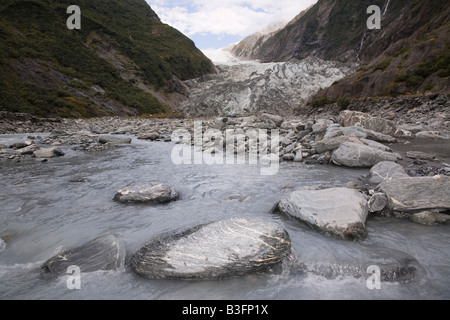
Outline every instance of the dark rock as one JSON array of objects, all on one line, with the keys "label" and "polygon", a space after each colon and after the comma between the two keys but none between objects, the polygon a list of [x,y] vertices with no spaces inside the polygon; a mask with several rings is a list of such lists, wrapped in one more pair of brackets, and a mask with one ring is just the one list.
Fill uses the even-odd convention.
[{"label": "dark rock", "polygon": [[384,210],[388,204],[388,200],[387,196],[383,193],[376,193],[374,194],[373,194],[368,203],[369,212],[374,213],[380,212]]},{"label": "dark rock", "polygon": [[436,160],[436,157],[433,155],[422,152],[416,152],[412,151],[406,153],[406,157],[410,158],[411,159],[423,160],[428,161],[432,161]]},{"label": "dark rock", "polygon": [[160,138],[160,134],[156,132],[151,132],[153,133],[148,133],[139,135],[138,138],[138,139],[145,140],[155,141],[159,139]]},{"label": "dark rock", "polygon": [[41,268],[47,273],[50,273],[58,276],[67,274],[68,267],[75,265],[79,267],[82,273],[104,270],[115,270],[122,264],[124,256],[123,253],[123,249],[120,245],[115,236],[109,234],[93,240],[81,246],[61,253],[45,262]]},{"label": "dark rock", "polygon": [[131,187],[120,190],[115,194],[114,200],[123,203],[138,203],[161,204],[165,204],[173,201],[178,200],[179,196],[175,189],[164,184],[155,182],[148,185]]},{"label": "dark rock", "polygon": [[154,240],[135,253],[130,259],[129,265],[134,272],[143,277],[150,279],[206,280],[220,280],[268,271],[273,267],[278,265],[290,254],[291,244],[289,234],[276,224],[256,219],[232,219],[195,227],[186,231],[171,235],[162,236]]}]

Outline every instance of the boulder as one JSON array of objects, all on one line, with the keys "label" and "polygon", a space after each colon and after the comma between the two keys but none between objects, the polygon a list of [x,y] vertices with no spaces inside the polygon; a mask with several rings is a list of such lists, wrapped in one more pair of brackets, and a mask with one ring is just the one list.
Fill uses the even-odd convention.
[{"label": "boulder", "polygon": [[396,155],[388,152],[383,151],[377,148],[373,148],[365,145],[351,142],[347,142],[343,144],[333,153],[332,160],[334,164],[339,165],[350,167],[358,167],[362,168],[367,167],[371,167],[382,161],[396,161],[397,159]]},{"label": "boulder", "polygon": [[383,151],[389,152],[393,152],[393,150],[385,145],[375,141],[367,139],[360,139],[361,142],[366,145],[370,147],[379,149]]},{"label": "boulder", "polygon": [[58,276],[67,274],[67,271],[70,266],[78,266],[83,274],[84,273],[98,271],[114,270],[120,267],[123,261],[124,255],[124,251],[114,235],[108,234],[95,239],[79,247],[62,252],[44,263],[41,267],[45,273],[49,273]]},{"label": "boulder", "polygon": [[30,145],[24,142],[17,142],[13,144],[9,147],[12,148],[17,149],[21,149],[25,148],[29,146]]},{"label": "boulder", "polygon": [[432,226],[433,225],[437,225],[445,223],[449,221],[450,221],[450,215],[437,212],[436,212],[424,211],[426,212],[422,212],[410,215],[412,221],[419,224]]},{"label": "boulder", "polygon": [[113,200],[123,203],[138,203],[161,204],[165,204],[173,201],[178,200],[179,196],[177,192],[173,188],[161,183],[155,182],[148,185],[128,187],[118,191],[115,196]]},{"label": "boulder", "polygon": [[366,234],[365,224],[368,214],[367,200],[362,194],[355,190],[346,188],[334,188],[322,190],[300,190],[292,192],[289,196],[281,200],[278,204],[278,210],[283,213],[302,221],[328,235],[350,240],[359,240],[365,238]]},{"label": "boulder", "polygon": [[375,117],[368,117],[365,121],[363,127],[367,129],[387,135],[391,136],[395,134],[397,130],[397,129],[396,125],[392,121],[381,118]]},{"label": "boulder", "polygon": [[3,241],[4,240],[0,238],[0,253],[4,251],[6,247],[6,243]]},{"label": "boulder", "polygon": [[388,200],[387,196],[383,193],[376,193],[374,194],[373,194],[368,203],[369,212],[374,213],[380,212],[384,210],[388,204]]},{"label": "boulder", "polygon": [[315,151],[320,154],[329,151],[333,151],[340,147],[342,144],[349,141],[349,137],[340,135],[342,136],[340,136],[329,138],[325,138],[322,140],[316,143],[314,146]]},{"label": "boulder", "polygon": [[138,136],[138,139],[145,140],[155,141],[159,139],[160,138],[160,134],[156,132],[153,132],[149,133],[145,133]]},{"label": "boulder", "polygon": [[345,110],[346,111],[341,112],[338,119],[339,124],[343,127],[349,127],[354,126],[358,124],[362,126],[369,116],[365,113],[362,112]]},{"label": "boulder", "polygon": [[103,135],[104,136],[99,136],[99,143],[101,144],[105,144],[107,143],[115,145],[126,144],[130,144],[132,140],[131,138],[120,137]]},{"label": "boulder", "polygon": [[238,219],[234,219],[198,226],[183,232],[161,236],[148,244],[131,256],[129,264],[133,271],[144,278],[153,279],[208,280],[218,280],[236,277],[267,271],[281,263],[291,253],[291,242],[288,233],[277,224],[257,219]]},{"label": "boulder", "polygon": [[52,148],[45,148],[37,150],[33,152],[33,156],[37,158],[50,158],[64,156],[64,152],[62,152],[59,148],[55,147],[50,147]]},{"label": "boulder", "polygon": [[369,184],[377,185],[384,181],[384,180],[401,178],[405,178],[409,177],[404,168],[400,165],[394,162],[388,161],[384,161],[377,164],[371,169],[367,180]]},{"label": "boulder", "polygon": [[436,131],[421,131],[423,132],[419,132],[416,134],[416,138],[431,139],[446,139],[444,140],[450,139],[450,137],[448,134],[444,134],[440,132]]},{"label": "boulder", "polygon": [[436,156],[427,153],[411,151],[406,153],[406,157],[412,159],[429,161],[433,161],[436,160]]},{"label": "boulder", "polygon": [[273,124],[274,126],[280,128],[284,121],[284,118],[280,116],[269,114],[264,114],[260,116],[260,121],[267,122]]},{"label": "boulder", "polygon": [[399,212],[413,213],[421,211],[436,210],[450,210],[450,177],[444,176],[436,176],[434,177],[408,177],[385,180],[378,186],[378,190],[386,194],[388,198],[389,202],[388,206],[392,211]]}]

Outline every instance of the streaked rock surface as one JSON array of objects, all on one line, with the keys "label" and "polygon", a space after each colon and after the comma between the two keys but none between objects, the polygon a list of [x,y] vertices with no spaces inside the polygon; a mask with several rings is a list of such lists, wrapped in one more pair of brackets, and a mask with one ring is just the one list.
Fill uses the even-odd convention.
[{"label": "streaked rock surface", "polygon": [[180,197],[173,187],[168,186],[162,183],[155,182],[147,185],[137,186],[128,187],[120,190],[115,194],[114,200],[122,203],[139,203],[162,204],[168,203],[176,200]]},{"label": "streaked rock surface", "polygon": [[287,232],[276,224],[257,219],[253,220],[236,218],[214,223],[198,226],[183,232],[159,237],[143,247],[132,256],[129,263],[132,270],[142,277],[153,279],[209,280],[217,280],[231,278],[265,271],[279,264],[289,255],[291,248],[290,238]]}]

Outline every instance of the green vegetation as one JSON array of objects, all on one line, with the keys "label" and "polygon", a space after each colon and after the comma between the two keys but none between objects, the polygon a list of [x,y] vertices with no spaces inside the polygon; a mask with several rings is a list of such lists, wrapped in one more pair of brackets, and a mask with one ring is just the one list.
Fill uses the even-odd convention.
[{"label": "green vegetation", "polygon": [[374,66],[372,67],[373,71],[382,70],[380,71],[385,71],[386,69],[391,63],[393,59],[394,58],[388,58],[386,59]]},{"label": "green vegetation", "polygon": [[[78,0],[76,4],[81,8],[82,19],[81,30],[67,30],[66,21],[69,16],[66,12],[67,7],[74,3],[66,0],[2,0],[0,4],[0,90],[2,98],[0,102],[0,110],[27,112],[41,116],[55,115],[67,117],[87,117],[112,114],[114,108],[104,107],[111,104],[133,109],[139,114],[151,114],[168,112],[168,108],[151,95],[134,86],[135,81],[128,81],[122,78],[117,66],[96,54],[96,46],[105,46],[108,53],[113,50],[133,62],[136,67],[135,74],[146,84],[158,90],[169,91],[168,83],[174,76],[182,80],[198,77],[212,71],[212,64],[195,46],[192,41],[176,30],[160,22],[156,15],[143,0]],[[95,85],[105,91],[104,95],[90,88]]]},{"label": "green vegetation", "polygon": [[315,108],[317,108],[337,103],[338,107],[339,105],[340,110],[344,110],[347,109],[350,104],[350,100],[346,97],[342,97],[337,99],[330,99],[326,97],[320,97],[311,101],[309,105]]}]

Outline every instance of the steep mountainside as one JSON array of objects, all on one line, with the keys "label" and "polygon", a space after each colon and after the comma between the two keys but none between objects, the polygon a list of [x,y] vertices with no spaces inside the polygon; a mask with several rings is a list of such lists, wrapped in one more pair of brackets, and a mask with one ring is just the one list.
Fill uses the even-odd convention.
[{"label": "steep mountainside", "polygon": [[[438,92],[449,90],[449,34],[450,8],[447,2],[438,0],[362,0],[358,1],[338,0],[319,0],[317,4],[303,13],[283,29],[261,43],[252,52],[250,58],[268,62],[286,61],[305,58],[311,55],[326,60],[358,62],[363,65],[359,72],[343,80],[331,88],[320,93],[320,97],[328,96],[330,100],[342,97],[361,97],[390,94],[392,95],[431,90]],[[367,9],[371,5],[379,5],[382,13],[382,30],[368,30],[366,24],[368,18]]]},{"label": "steep mountainside", "polygon": [[74,2],[62,0],[1,0],[0,5],[0,110],[27,112],[40,116],[86,117],[108,115],[126,115],[168,113],[182,101],[184,88],[181,81],[199,77],[215,70],[211,62],[197,49],[192,41],[176,30],[162,23],[157,16],[144,0],[79,0],[75,3],[81,8],[81,30],[69,30],[65,24],[70,15],[65,11]]}]

